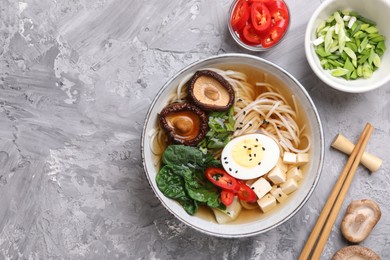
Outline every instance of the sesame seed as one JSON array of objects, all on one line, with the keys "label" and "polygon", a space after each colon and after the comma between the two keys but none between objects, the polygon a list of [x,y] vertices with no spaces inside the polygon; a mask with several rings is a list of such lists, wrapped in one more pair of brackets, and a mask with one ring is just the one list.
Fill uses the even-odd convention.
[{"label": "sesame seed", "polygon": [[236,170],[235,173],[238,173],[238,170]]},{"label": "sesame seed", "polygon": [[256,157],[256,153],[254,153],[254,157]]},{"label": "sesame seed", "polygon": [[229,171],[232,171],[231,167],[230,169],[229,167]]},{"label": "sesame seed", "polygon": [[266,148],[262,147],[262,150],[265,151],[265,149]]},{"label": "sesame seed", "polygon": [[246,115],[246,111],[243,111],[243,115]]},{"label": "sesame seed", "polygon": [[228,161],[225,161],[225,164],[228,164]]},{"label": "sesame seed", "polygon": [[259,141],[257,137],[256,140],[257,143]]},{"label": "sesame seed", "polygon": [[261,165],[261,162],[259,162],[258,165]]},{"label": "sesame seed", "polygon": [[228,157],[224,157],[224,160],[228,159],[226,158]]},{"label": "sesame seed", "polygon": [[249,154],[249,157],[252,157],[252,154]]},{"label": "sesame seed", "polygon": [[252,148],[248,148],[248,150],[252,150]]},{"label": "sesame seed", "polygon": [[238,123],[241,125],[243,125],[243,122]]},{"label": "sesame seed", "polygon": [[252,126],[251,122],[249,125],[250,126]]},{"label": "sesame seed", "polygon": [[242,146],[245,148],[247,148],[247,146]]},{"label": "sesame seed", "polygon": [[252,158],[250,158],[249,161],[252,161]]},{"label": "sesame seed", "polygon": [[258,147],[258,145],[253,146],[256,147]]},{"label": "sesame seed", "polygon": [[253,190],[256,188],[252,187],[250,188]]}]

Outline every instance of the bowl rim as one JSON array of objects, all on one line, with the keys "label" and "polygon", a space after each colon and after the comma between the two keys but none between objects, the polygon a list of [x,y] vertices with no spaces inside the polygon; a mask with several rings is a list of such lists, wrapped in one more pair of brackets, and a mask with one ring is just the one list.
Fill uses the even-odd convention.
[{"label": "bowl rim", "polygon": [[[352,86],[341,83],[344,81],[349,82],[345,79],[341,78],[337,78],[333,79],[324,75],[328,72],[323,69],[318,67],[319,59],[312,50],[313,49],[311,37],[312,33],[314,29],[314,23],[318,18],[320,13],[329,6],[335,3],[339,3],[340,0],[328,0],[323,2],[319,5],[311,16],[307,24],[305,32],[304,42],[306,58],[311,68],[314,72],[324,83],[333,88],[340,91],[348,93],[362,93],[374,90],[382,86],[390,80],[390,72],[387,77],[384,77],[376,82],[366,82],[365,86]],[[378,0],[383,3],[390,6],[388,2],[382,0]],[[361,78],[354,81],[367,80],[371,79],[363,79]],[[361,83],[364,84],[364,82]]]},{"label": "bowl rim", "polygon": [[[140,149],[141,147],[141,157],[146,177],[155,195],[163,206],[174,216],[187,226],[200,232],[211,236],[227,238],[238,238],[254,236],[271,230],[284,223],[294,216],[306,203],[310,198],[316,187],[320,179],[323,167],[325,150],[324,145],[324,137],[322,123],[319,114],[315,105],[307,91],[299,82],[299,81],[288,72],[279,66],[267,60],[250,54],[230,53],[211,56],[194,62],[184,67],[167,80],[157,93],[149,107],[148,111],[145,117],[141,138]],[[313,111],[318,128],[320,145],[319,162],[318,166],[315,170],[316,177],[315,178],[304,198],[290,214],[278,222],[263,229],[251,232],[236,234],[227,234],[220,232],[219,233],[206,230],[191,223],[184,219],[178,214],[173,211],[159,196],[152,182],[146,163],[144,143],[147,135],[146,132],[151,113],[158,100],[162,94],[171,84],[175,79],[186,71],[202,63],[214,60],[215,59],[223,59],[226,58],[242,58],[255,60],[258,62],[262,62],[277,69],[291,79],[299,88],[303,93]]]},{"label": "bowl rim", "polygon": [[268,48],[263,47],[261,44],[255,45],[249,45],[244,42],[238,37],[236,33],[233,29],[230,22],[233,14],[234,9],[240,0],[234,0],[230,6],[229,8],[227,25],[228,27],[229,32],[234,41],[243,48],[250,51],[255,52],[264,52],[272,49],[281,43],[286,36],[289,30],[292,19],[291,18],[291,14],[290,9],[286,1],[282,0],[286,6],[288,13],[288,17],[289,19],[287,27],[281,38],[280,38],[278,42]]}]

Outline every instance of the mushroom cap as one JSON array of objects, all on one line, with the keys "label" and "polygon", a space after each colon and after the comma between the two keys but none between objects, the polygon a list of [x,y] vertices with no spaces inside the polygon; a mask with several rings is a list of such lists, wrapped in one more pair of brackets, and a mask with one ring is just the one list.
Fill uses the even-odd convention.
[{"label": "mushroom cap", "polygon": [[332,260],[380,260],[380,256],[370,249],[365,247],[355,245],[353,246],[349,246],[342,248],[335,253],[332,258]]},{"label": "mushroom cap", "polygon": [[213,71],[207,70],[201,70],[196,72],[188,82],[188,90],[189,96],[194,104],[202,109],[206,111],[226,111],[232,106],[234,102],[235,94],[232,86],[224,77]]},{"label": "mushroom cap", "polygon": [[208,130],[208,118],[206,114],[201,109],[194,105],[189,103],[174,103],[168,105],[161,111],[159,115],[160,119],[160,124],[167,134],[171,142],[191,146],[196,146],[199,142],[203,140]]},{"label": "mushroom cap", "polygon": [[371,200],[364,199],[362,200],[358,200],[352,201],[348,207],[345,215],[341,224],[341,230],[344,237],[349,241],[353,243],[358,243],[366,239],[374,227],[381,217],[381,211],[377,203]]}]

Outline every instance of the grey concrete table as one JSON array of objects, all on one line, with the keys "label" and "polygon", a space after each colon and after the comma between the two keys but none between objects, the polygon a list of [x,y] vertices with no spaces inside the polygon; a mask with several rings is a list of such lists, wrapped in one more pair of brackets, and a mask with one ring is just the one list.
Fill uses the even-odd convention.
[{"label": "grey concrete table", "polygon": [[[376,200],[381,205],[383,217],[369,237],[362,245],[369,247],[386,259],[390,259],[390,185],[388,151],[390,140],[390,84],[366,94],[347,94],[333,90],[324,84],[313,74],[305,58],[303,42],[306,23],[320,1],[287,1],[291,9],[292,19],[288,35],[280,45],[268,52],[254,54],[280,65],[296,77],[307,89],[318,108],[322,119],[326,138],[325,164],[319,184],[311,198],[301,211],[286,223],[271,231],[254,237],[241,239],[223,239],[206,236],[185,226],[169,214],[154,195],[145,177],[139,149],[141,131],[148,106],[163,83],[183,67],[197,60],[222,53],[245,52],[229,37],[227,29],[227,16],[230,0],[209,1],[203,0],[178,1],[92,0],[58,1],[52,0],[0,0],[0,259],[296,259],[338,175],[346,161],[346,156],[329,148],[331,140],[339,131],[355,141],[368,120],[376,127],[367,149],[385,159],[380,171],[371,175],[360,166],[346,200],[369,198]],[[323,254],[323,259],[329,259],[336,250],[347,244],[340,233],[339,225],[347,203],[344,204]]]}]

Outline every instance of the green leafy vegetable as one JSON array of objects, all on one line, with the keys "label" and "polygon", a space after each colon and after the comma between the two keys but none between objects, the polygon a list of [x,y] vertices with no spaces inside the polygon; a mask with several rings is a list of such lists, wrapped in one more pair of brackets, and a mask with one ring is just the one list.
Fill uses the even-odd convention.
[{"label": "green leafy vegetable", "polygon": [[204,169],[211,166],[220,166],[220,161],[216,160],[212,155],[208,153],[204,154],[198,149],[193,147],[182,145],[169,145],[164,152],[162,158],[162,163],[169,165],[183,165],[188,167],[193,170]]},{"label": "green leafy vegetable", "polygon": [[357,13],[352,11],[345,10],[335,12],[327,19],[320,22],[316,30],[316,38],[313,42],[315,51],[320,59],[320,63],[323,68],[330,71],[331,75],[338,77],[343,77],[348,80],[353,80],[361,77],[366,78],[371,77],[374,71],[379,68],[381,62],[381,58],[386,50],[385,41],[385,37],[379,33],[375,22],[363,17]]},{"label": "green leafy vegetable", "polygon": [[205,169],[209,167],[220,167],[220,161],[214,159],[214,157],[209,153],[202,153],[198,148],[181,145],[170,145],[164,152],[162,158],[163,165],[156,177],[157,186],[164,195],[177,201],[181,204],[188,214],[192,215],[195,214],[198,209],[198,204],[203,203],[211,207],[224,209],[224,205],[219,201],[219,192],[204,176]]},{"label": "green leafy vegetable", "polygon": [[177,166],[173,165],[164,165],[160,170],[156,178],[156,183],[160,190],[166,197],[177,200],[181,204],[188,214],[193,215],[195,214],[198,208],[197,204],[187,193],[185,189],[185,184],[184,179],[177,173],[183,171],[182,167]]}]

